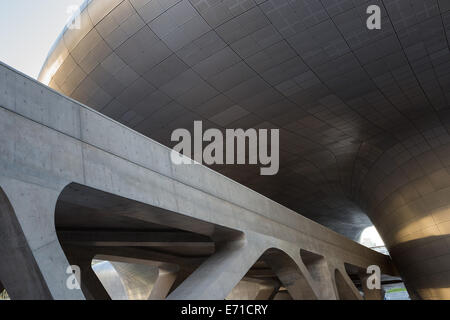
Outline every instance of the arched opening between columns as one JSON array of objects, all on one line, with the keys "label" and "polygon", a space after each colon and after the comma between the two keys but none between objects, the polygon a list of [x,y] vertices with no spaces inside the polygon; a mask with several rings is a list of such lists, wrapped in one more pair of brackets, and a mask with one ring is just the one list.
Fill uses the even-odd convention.
[{"label": "arched opening between columns", "polygon": [[[281,283],[267,263],[260,258],[251,268],[233,289],[227,297],[226,300],[271,300],[277,295],[279,291],[286,291],[286,289],[282,287]],[[289,299],[293,298],[288,294]]]},{"label": "arched opening between columns", "polygon": [[[201,221],[169,211],[77,184],[70,184],[63,190],[56,205],[55,224],[59,241],[70,264],[81,267],[81,288],[87,299],[107,299],[116,298],[139,299],[144,297],[143,290],[150,293],[147,298],[163,299],[175,289],[204,261],[216,252],[216,243],[239,237],[239,232]],[[92,266],[93,259],[101,259],[111,264],[106,271],[117,273],[112,277],[119,276],[123,294],[107,292],[108,283]],[[145,290],[129,276],[133,269],[139,276],[148,277],[144,281],[150,287]],[[158,267],[158,277],[152,285],[152,272],[143,270],[153,265]],[[152,286],[156,284],[165,288],[160,295],[152,296]],[[177,266],[178,270],[175,276],[161,266],[170,264]]]},{"label": "arched opening between columns", "polygon": [[295,261],[286,253],[279,249],[272,248],[265,251],[249,270],[228,296],[227,299],[234,300],[316,300],[317,298],[310,284]]}]

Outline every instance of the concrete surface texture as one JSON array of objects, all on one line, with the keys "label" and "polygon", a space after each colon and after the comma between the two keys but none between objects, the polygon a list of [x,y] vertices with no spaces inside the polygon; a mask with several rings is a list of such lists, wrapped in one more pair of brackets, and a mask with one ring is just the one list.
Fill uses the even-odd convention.
[{"label": "concrete surface texture", "polygon": [[[205,127],[226,128],[280,128],[281,153],[279,174],[271,178],[259,176],[257,167],[237,166],[213,166],[216,170],[277,202],[353,239],[373,221],[406,282],[413,298],[450,298],[450,223],[449,204],[450,180],[448,168],[450,163],[449,127],[450,85],[450,7],[447,0],[327,1],[232,0],[228,1],[198,0],[92,0],[85,3],[81,16],[81,30],[64,30],[42,70],[40,80],[57,90],[168,146],[171,133],[176,128],[192,129],[193,120],[203,120]],[[381,6],[381,30],[368,30],[366,9],[369,4]]]},{"label": "concrete surface texture", "polygon": [[[0,232],[2,244],[0,248],[0,280],[12,299],[110,299],[109,287],[122,287],[122,295],[147,296],[142,287],[152,287],[149,299],[226,299],[234,290],[255,294],[245,282],[259,283],[257,295],[277,299],[362,299],[348,272],[350,265],[356,270],[364,270],[370,265],[379,265],[383,274],[397,275],[389,257],[369,249],[253,191],[206,167],[198,165],[173,165],[170,160],[170,149],[73,100],[68,98],[4,65],[0,65],[0,209]],[[108,282],[96,275],[93,259],[137,265],[141,267],[114,269],[122,274],[121,283]],[[78,265],[81,271],[81,290],[71,290],[66,283],[72,275],[68,265]],[[143,281],[142,265],[157,268],[158,274],[149,271]]]}]

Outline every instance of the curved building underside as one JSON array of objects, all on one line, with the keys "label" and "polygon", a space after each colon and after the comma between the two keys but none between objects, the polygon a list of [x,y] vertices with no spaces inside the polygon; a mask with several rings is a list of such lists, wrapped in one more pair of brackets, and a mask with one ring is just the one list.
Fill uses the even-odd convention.
[{"label": "curved building underside", "polygon": [[[163,144],[173,146],[170,138],[173,130],[179,128],[192,130],[194,120],[202,120],[205,128],[280,128],[280,172],[274,176],[259,176],[259,168],[252,166],[212,166],[215,170],[304,215],[355,240],[362,230],[373,223],[381,235],[413,298],[450,298],[450,40],[450,6],[447,0],[284,0],[109,0],[93,0],[85,2],[80,18],[80,29],[66,29],[56,43],[40,74],[40,81]],[[366,7],[373,4],[381,6],[381,30],[369,30],[366,26]]]}]

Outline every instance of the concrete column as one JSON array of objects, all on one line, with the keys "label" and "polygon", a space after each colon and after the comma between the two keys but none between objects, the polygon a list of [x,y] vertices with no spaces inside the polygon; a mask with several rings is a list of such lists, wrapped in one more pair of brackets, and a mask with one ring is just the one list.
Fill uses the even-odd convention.
[{"label": "concrete column", "polygon": [[315,300],[317,297],[310,283],[303,274],[298,266],[286,253],[277,250],[270,253],[266,253],[264,256],[264,261],[270,266],[290,295],[295,300]]},{"label": "concrete column", "polygon": [[177,271],[167,270],[160,268],[159,269],[158,277],[153,287],[148,300],[162,300],[166,299],[166,298],[169,293],[171,288],[175,281],[177,277]]},{"label": "concrete column", "polygon": [[29,184],[16,180],[12,180],[1,177],[0,182],[0,240],[0,273],[11,299],[84,299],[81,290],[71,290],[65,285],[69,276],[66,272],[69,264],[61,248],[55,231],[54,220],[55,207],[60,192],[53,189],[43,187],[36,184]]},{"label": "concrete column", "polygon": [[201,299],[214,300],[224,300],[231,291],[244,276],[257,260],[263,252],[262,248],[244,240],[238,240],[217,245],[217,252],[210,257],[203,263],[177,288],[168,296],[168,300],[197,300]]},{"label": "concrete column", "polygon": [[191,270],[186,269],[181,266],[182,267],[178,270],[176,279],[175,280],[169,291],[168,295],[169,295],[177,288],[191,275],[193,271]]},{"label": "concrete column", "polygon": [[80,264],[81,274],[81,288],[87,299],[92,300],[112,300],[101,282],[93,270],[91,264],[91,260]]},{"label": "concrete column", "polygon": [[385,293],[383,289],[382,288],[378,289],[369,289],[367,285],[367,281],[370,275],[369,275],[365,273],[360,273],[359,276],[361,283],[364,295],[364,299],[367,300],[384,300]]},{"label": "concrete column", "polygon": [[348,275],[344,268],[334,268],[334,279],[335,279],[334,283],[338,296],[339,300],[362,300],[362,297],[360,293],[357,289],[353,282]]},{"label": "concrete column", "polygon": [[319,257],[304,262],[316,285],[320,300],[337,300],[338,298],[337,290],[334,283],[334,269],[323,257]]},{"label": "concrete column", "polygon": [[81,274],[80,281],[81,281],[80,285],[83,292],[87,300],[112,300],[105,288],[96,274],[92,268],[92,260],[95,254],[88,252],[83,252],[82,249],[84,248],[77,249],[79,250],[70,248],[68,251],[69,253],[68,258],[72,265],[77,265],[80,269]]}]

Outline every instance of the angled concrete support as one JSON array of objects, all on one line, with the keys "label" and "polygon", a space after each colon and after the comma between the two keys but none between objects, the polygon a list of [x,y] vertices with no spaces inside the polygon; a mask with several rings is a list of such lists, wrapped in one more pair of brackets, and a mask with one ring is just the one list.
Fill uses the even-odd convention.
[{"label": "angled concrete support", "polygon": [[334,279],[335,279],[334,283],[336,287],[337,292],[339,300],[361,300],[363,299],[360,293],[357,289],[345,270],[345,268],[336,268],[334,273],[335,275]]},{"label": "angled concrete support", "polygon": [[111,299],[109,295],[99,279],[93,270],[91,265],[92,259],[88,260],[84,260],[79,262],[79,266],[81,271],[81,288],[87,299],[92,300],[109,300]]},{"label": "angled concrete support", "polygon": [[176,278],[169,291],[168,295],[169,295],[177,288],[191,275],[193,271],[185,268],[181,268],[177,273],[177,274]]},{"label": "angled concrete support", "polygon": [[334,300],[338,299],[337,291],[334,282],[334,269],[326,259],[322,256],[305,250],[301,250],[301,256],[302,260],[309,272],[317,287],[317,291],[319,292],[319,299],[324,300]]},{"label": "angled concrete support", "polygon": [[2,244],[0,247],[0,272],[10,295],[14,299],[51,299],[51,294],[39,269],[32,252],[22,231],[20,224],[15,215],[14,210],[5,193],[0,189],[0,240]]},{"label": "angled concrete support", "polygon": [[311,280],[308,280],[301,271],[298,265],[285,253],[278,250],[274,250],[272,249],[265,253],[263,259],[272,269],[294,300],[317,300],[317,295],[311,285]]},{"label": "angled concrete support", "polygon": [[317,279],[316,283],[318,287],[319,295],[321,300],[337,300],[338,297],[335,286],[333,282],[333,278],[329,266],[327,266],[325,261],[323,266],[318,267],[317,274],[316,272]]},{"label": "angled concrete support", "polygon": [[210,257],[202,264],[177,288],[168,296],[168,300],[197,300],[201,299],[216,300],[224,300],[235,286],[240,281],[261,255],[264,250],[258,246],[244,240],[233,241],[219,244],[217,252]]},{"label": "angled concrete support", "polygon": [[0,190],[0,230],[2,246],[0,248],[0,272],[3,276],[3,281],[12,299],[83,299],[84,297],[80,290],[71,290],[67,288],[66,283],[68,276],[66,272],[69,264],[59,244],[54,226],[54,217],[55,207],[59,192],[45,187],[16,180],[1,179],[0,181],[3,191]]},{"label": "angled concrete support", "polygon": [[66,250],[68,259],[71,265],[78,266],[80,269],[81,274],[80,277],[80,282],[81,289],[85,296],[89,300],[109,300],[111,299],[108,293],[98,277],[92,268],[92,261],[95,256],[94,252],[86,248],[82,248],[68,247]]}]

